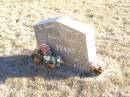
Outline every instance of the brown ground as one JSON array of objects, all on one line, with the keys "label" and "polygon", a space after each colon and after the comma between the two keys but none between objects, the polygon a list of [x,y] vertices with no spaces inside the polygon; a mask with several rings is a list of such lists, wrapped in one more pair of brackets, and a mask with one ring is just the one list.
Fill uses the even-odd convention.
[{"label": "brown ground", "polygon": [[[36,46],[36,40],[35,35],[33,29],[33,23],[39,20],[59,16],[68,16],[85,23],[89,24],[95,28],[96,43],[97,51],[98,56],[107,64],[106,68],[103,74],[97,77],[89,77],[81,78],[77,76],[75,77],[71,76],[71,77],[63,79],[46,79],[45,77],[37,76],[26,75],[21,77],[9,73],[10,69],[7,64],[11,64],[6,61],[6,65],[1,62],[0,67],[0,78],[1,82],[0,87],[0,97],[130,97],[130,37],[130,0],[0,0],[0,57],[6,56],[7,60],[9,56],[17,55],[26,49],[34,49]],[[22,68],[27,70],[25,63]],[[22,58],[23,62],[27,58]],[[11,66],[15,66],[12,61]],[[6,78],[3,83],[2,78]],[[17,61],[15,65],[18,65]]]}]

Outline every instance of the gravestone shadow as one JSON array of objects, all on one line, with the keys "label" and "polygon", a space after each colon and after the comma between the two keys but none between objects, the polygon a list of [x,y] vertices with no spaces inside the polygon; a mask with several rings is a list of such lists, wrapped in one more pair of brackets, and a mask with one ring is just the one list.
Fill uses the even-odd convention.
[{"label": "gravestone shadow", "polygon": [[54,69],[49,69],[45,66],[38,66],[34,64],[32,58],[30,56],[22,55],[18,55],[16,56],[1,56],[0,59],[0,81],[3,82],[8,78],[14,78],[18,77],[16,78],[25,77],[33,77],[38,76],[42,77],[46,79],[55,79],[59,80],[61,79],[65,79],[69,77],[73,77],[77,76],[82,77],[93,77],[94,75],[88,72],[86,72],[77,68],[71,67],[66,66],[68,65],[63,65]]}]

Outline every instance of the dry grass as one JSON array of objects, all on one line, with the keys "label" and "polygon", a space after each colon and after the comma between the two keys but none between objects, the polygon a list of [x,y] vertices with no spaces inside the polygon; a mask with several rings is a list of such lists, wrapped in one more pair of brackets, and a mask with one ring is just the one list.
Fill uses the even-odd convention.
[{"label": "dry grass", "polygon": [[[16,55],[26,49],[32,49],[36,47],[36,40],[35,35],[33,29],[33,23],[39,20],[59,16],[67,16],[71,17],[75,19],[91,25],[96,29],[95,31],[97,52],[98,56],[107,64],[107,66],[103,74],[97,77],[89,78],[71,77],[64,79],[46,79],[40,76],[28,77],[16,77],[10,78],[12,77],[6,78],[4,83],[0,84],[0,97],[130,97],[130,48],[130,4],[129,0],[70,0],[0,0],[0,56],[7,56]],[[7,71],[0,68],[0,79],[5,76],[8,76]]]}]

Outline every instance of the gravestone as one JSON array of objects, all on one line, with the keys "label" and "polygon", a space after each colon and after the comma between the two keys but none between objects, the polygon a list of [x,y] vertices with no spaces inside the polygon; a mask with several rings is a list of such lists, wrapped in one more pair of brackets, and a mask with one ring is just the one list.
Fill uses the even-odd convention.
[{"label": "gravestone", "polygon": [[87,25],[84,24],[76,21],[72,19],[65,17],[58,17],[60,18],[55,18],[41,21],[34,25],[35,34],[36,34],[37,43],[38,45],[44,42],[45,43],[46,43],[51,47],[53,51],[57,52],[62,55],[64,59],[64,63],[69,66],[77,67],[82,69],[89,70],[89,63],[92,62],[96,62],[96,52],[94,38],[93,33],[93,29]]}]

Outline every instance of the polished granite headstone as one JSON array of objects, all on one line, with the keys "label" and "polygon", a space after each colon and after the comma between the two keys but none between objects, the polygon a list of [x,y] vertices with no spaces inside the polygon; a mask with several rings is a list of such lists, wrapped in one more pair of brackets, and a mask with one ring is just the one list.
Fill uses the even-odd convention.
[{"label": "polished granite headstone", "polygon": [[55,18],[41,21],[34,25],[34,28],[38,45],[44,42],[45,43],[46,43],[51,47],[53,51],[58,53],[62,55],[64,59],[64,63],[67,65],[71,66],[76,67],[87,70],[89,69],[89,63],[92,62],[96,62],[97,58],[96,55],[95,40],[94,42],[93,29],[89,26],[84,24],[76,21],[69,18],[63,17],[58,17],[60,18]]}]

